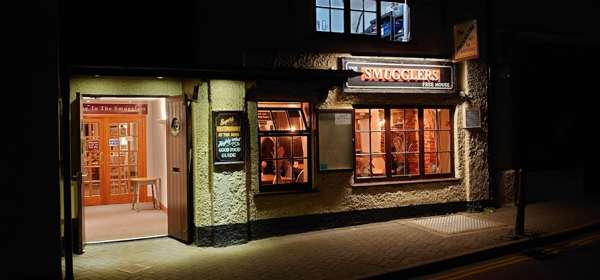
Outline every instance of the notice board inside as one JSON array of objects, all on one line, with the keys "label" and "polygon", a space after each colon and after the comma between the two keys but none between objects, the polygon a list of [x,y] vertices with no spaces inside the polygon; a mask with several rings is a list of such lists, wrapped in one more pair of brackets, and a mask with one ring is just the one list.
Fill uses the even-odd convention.
[{"label": "notice board inside", "polygon": [[345,111],[325,111],[319,112],[318,116],[319,168],[320,171],[333,170],[351,170],[353,165],[352,158],[352,110]]}]

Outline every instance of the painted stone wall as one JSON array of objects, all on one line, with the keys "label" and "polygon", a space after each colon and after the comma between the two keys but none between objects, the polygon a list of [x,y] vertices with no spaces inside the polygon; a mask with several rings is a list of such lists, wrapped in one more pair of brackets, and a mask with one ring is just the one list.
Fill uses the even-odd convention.
[{"label": "painted stone wall", "polygon": [[158,79],[150,77],[128,77],[106,76],[95,77],[91,76],[73,76],[70,80],[70,94],[71,102],[75,100],[77,91],[85,95],[128,96],[176,96],[182,94],[182,81],[179,79]]},{"label": "painted stone wall", "polygon": [[464,148],[466,155],[464,156],[465,162],[467,197],[469,201],[485,200],[489,198],[489,187],[488,144],[488,100],[487,96],[488,76],[488,67],[479,60],[466,62],[466,80],[465,91],[467,98],[462,108],[469,106],[480,110],[481,120],[481,128],[465,130]]},{"label": "painted stone wall", "polygon": [[245,83],[240,81],[214,80],[206,81],[184,81],[185,93],[191,92],[194,84],[200,84],[198,99],[192,102],[192,133],[194,164],[194,223],[198,227],[243,223],[247,222],[246,193],[246,172],[244,164],[213,166],[212,135],[212,111],[245,111]]}]

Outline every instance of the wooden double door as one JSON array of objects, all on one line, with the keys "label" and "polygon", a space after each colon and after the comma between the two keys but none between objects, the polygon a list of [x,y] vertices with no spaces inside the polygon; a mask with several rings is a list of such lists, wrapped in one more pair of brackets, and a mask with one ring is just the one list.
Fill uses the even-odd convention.
[{"label": "wooden double door", "polygon": [[[145,115],[84,115],[82,127],[82,163],[81,161],[83,201],[84,206],[125,203],[131,203],[133,198],[130,179],[134,177],[146,177],[146,130]],[[146,194],[146,188],[141,188],[140,195],[140,201],[149,201]]]}]

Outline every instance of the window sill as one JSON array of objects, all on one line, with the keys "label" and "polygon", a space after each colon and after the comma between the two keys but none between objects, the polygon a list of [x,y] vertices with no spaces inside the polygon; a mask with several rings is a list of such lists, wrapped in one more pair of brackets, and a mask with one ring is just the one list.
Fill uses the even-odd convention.
[{"label": "window sill", "polygon": [[443,182],[457,182],[461,181],[461,178],[447,178],[425,179],[412,180],[400,181],[394,181],[376,182],[372,182],[358,183],[354,182],[354,178],[353,176],[350,184],[352,188],[353,187],[359,188],[366,187],[389,186],[394,186],[414,184],[442,183]]},{"label": "window sill", "polygon": [[315,189],[310,189],[312,190],[298,190],[280,191],[276,191],[262,192],[254,193],[254,197],[272,196],[277,195],[281,195],[300,194],[306,194],[317,193],[320,191]]}]

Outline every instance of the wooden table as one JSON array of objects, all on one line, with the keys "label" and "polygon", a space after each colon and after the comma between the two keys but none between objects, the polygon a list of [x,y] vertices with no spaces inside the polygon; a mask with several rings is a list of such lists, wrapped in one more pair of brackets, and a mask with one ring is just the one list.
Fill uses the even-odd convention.
[{"label": "wooden table", "polygon": [[152,184],[152,194],[153,208],[156,209],[156,205],[157,203],[160,210],[160,197],[156,198],[155,193],[155,188],[157,189],[157,193],[160,191],[161,187],[160,177],[135,177],[129,179],[130,183],[131,183],[133,188],[132,209],[139,211],[139,193],[140,193],[139,189],[140,185],[147,186],[145,185]]}]

